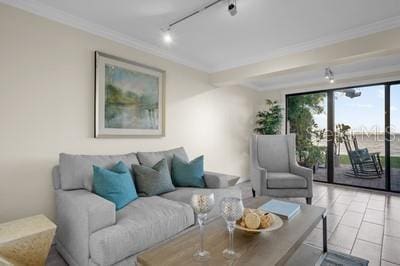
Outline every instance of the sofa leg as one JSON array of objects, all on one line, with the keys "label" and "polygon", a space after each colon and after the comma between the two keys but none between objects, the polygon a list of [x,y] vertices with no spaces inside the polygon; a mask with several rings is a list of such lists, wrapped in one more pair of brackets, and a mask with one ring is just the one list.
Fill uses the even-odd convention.
[{"label": "sofa leg", "polygon": [[307,197],[306,199],[306,203],[309,205],[313,204],[312,203],[312,197]]},{"label": "sofa leg", "polygon": [[255,190],[252,188],[253,199],[256,195]]}]

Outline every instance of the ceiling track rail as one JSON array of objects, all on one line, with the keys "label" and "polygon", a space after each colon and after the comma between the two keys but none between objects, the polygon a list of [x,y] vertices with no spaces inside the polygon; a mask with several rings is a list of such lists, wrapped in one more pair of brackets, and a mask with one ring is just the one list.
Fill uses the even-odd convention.
[{"label": "ceiling track rail", "polygon": [[225,0],[216,0],[200,8],[185,16],[181,18],[176,20],[168,25],[167,30],[169,30],[177,24],[187,19],[188,19],[193,16],[200,13],[217,4],[221,2],[227,1]]}]

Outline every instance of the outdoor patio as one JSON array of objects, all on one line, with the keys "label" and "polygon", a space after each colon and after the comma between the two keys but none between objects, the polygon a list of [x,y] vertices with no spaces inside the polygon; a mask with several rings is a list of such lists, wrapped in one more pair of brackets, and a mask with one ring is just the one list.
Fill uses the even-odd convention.
[{"label": "outdoor patio", "polygon": [[[335,173],[334,182],[340,184],[344,184],[349,185],[366,187],[370,188],[385,189],[385,178],[384,173],[381,178],[368,179],[351,177],[344,174],[347,172],[351,172],[351,165],[342,164],[338,167],[335,167]],[[400,168],[392,168],[391,171],[392,178],[391,181],[391,189],[394,191],[400,191]],[[323,181],[327,182],[327,177],[326,168],[318,168],[314,176],[314,180]]]}]

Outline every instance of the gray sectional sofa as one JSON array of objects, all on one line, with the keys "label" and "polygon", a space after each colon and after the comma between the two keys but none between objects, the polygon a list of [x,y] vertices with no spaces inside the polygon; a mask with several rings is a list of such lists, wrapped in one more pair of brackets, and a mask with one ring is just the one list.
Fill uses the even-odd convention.
[{"label": "gray sectional sofa", "polygon": [[[195,216],[190,205],[190,199],[193,192],[200,188],[177,188],[175,191],[152,197],[140,197],[122,209],[117,211],[113,203],[97,195],[92,192],[92,166],[110,167],[118,161],[122,161],[127,164],[140,164],[152,166],[160,160],[166,157],[171,172],[171,161],[174,155],[188,159],[183,147],[171,150],[158,152],[142,152],[119,155],[80,155],[60,154],[59,163],[53,170],[53,180],[56,197],[56,221],[57,225],[56,240],[56,248],[59,252],[70,265],[134,265],[136,261],[136,255],[158,243],[170,238],[187,229],[195,224]],[[204,179],[208,189],[214,192],[216,199],[216,206],[210,214],[211,217],[218,215],[218,202],[224,197],[229,196],[242,197],[239,189],[233,186],[238,181],[238,177],[209,172],[205,172]]]}]

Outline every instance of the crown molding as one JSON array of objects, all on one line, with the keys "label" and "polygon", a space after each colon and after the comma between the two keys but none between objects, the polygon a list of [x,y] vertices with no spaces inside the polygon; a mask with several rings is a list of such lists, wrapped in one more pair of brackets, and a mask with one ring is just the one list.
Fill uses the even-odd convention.
[{"label": "crown molding", "polygon": [[222,64],[213,67],[189,60],[176,55],[167,50],[134,38],[125,34],[115,31],[103,26],[65,12],[42,3],[36,0],[0,0],[1,3],[17,8],[21,9],[28,12],[81,30],[113,41],[156,56],[208,73],[213,73],[243,66],[258,63],[279,57],[311,50],[338,43],[355,38],[367,36],[367,35],[400,27],[400,16],[390,18],[366,25],[344,31],[338,34],[335,34],[309,41],[285,47],[257,57],[238,60],[234,63]]},{"label": "crown molding", "polygon": [[242,60],[234,64],[222,64],[214,68],[209,72],[213,73],[223,71],[230,69],[239,67],[258,63],[280,57],[311,50],[357,38],[364,37],[368,35],[384,31],[390,30],[395,28],[400,27],[400,16],[395,16],[397,17],[392,17],[359,27],[350,29],[337,34],[334,34],[320,38],[314,40],[293,45],[281,48],[267,54],[263,56],[258,56],[254,58]]},{"label": "crown molding", "polygon": [[1,3],[11,6],[48,19],[90,33],[133,48],[180,64],[205,72],[209,73],[209,68],[208,67],[175,55],[172,53],[161,48],[131,37],[125,34],[115,31],[103,26],[75,16],[35,0],[0,0]]}]

